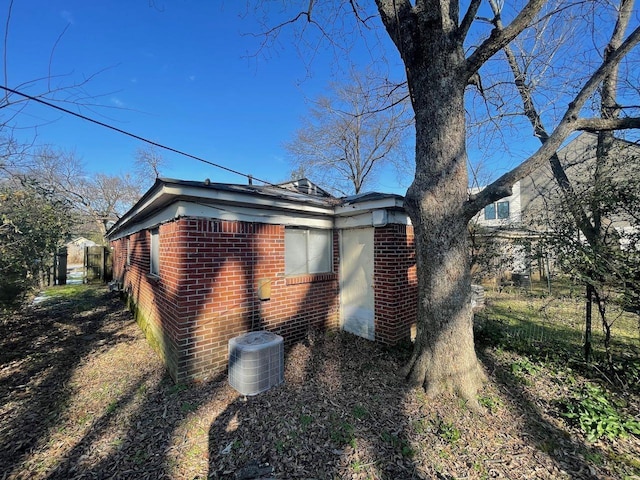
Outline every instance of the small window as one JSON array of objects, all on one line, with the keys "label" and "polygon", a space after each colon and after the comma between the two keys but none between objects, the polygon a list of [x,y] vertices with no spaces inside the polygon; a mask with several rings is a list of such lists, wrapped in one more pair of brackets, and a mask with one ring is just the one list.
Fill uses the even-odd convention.
[{"label": "small window", "polygon": [[150,273],[153,275],[159,275],[159,229],[155,228],[150,231],[150,238],[151,242],[150,249]]},{"label": "small window", "polygon": [[491,205],[487,205],[484,209],[484,216],[485,220],[494,220],[496,217],[496,205],[494,204],[489,204]]},{"label": "small window", "polygon": [[131,265],[131,240],[128,236],[126,243],[126,265]]},{"label": "small window", "polygon": [[498,202],[497,205],[497,217],[500,219],[508,219],[510,211],[509,210],[509,203],[508,201],[504,201],[502,202]]},{"label": "small window", "polygon": [[285,228],[285,274],[290,275],[296,275],[332,272],[332,230]]}]

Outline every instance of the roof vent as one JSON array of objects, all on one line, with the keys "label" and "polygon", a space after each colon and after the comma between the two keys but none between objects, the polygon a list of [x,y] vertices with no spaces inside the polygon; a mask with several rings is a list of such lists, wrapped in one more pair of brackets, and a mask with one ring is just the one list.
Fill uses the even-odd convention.
[{"label": "roof vent", "polygon": [[278,385],[284,381],[284,348],[283,337],[268,331],[251,332],[229,340],[229,384],[243,395],[256,395],[268,390],[272,387]]}]

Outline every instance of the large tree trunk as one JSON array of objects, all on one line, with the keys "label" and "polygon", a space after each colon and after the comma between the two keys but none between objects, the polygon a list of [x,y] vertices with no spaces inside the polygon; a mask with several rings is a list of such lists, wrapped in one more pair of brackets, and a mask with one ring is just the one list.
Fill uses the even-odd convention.
[{"label": "large tree trunk", "polygon": [[406,370],[409,381],[414,385],[422,385],[430,396],[446,391],[452,391],[475,404],[477,391],[485,377],[476,356],[473,339],[469,257],[467,230],[468,219],[463,209],[468,196],[468,190],[464,97],[466,79],[461,73],[464,57],[460,45],[448,45],[443,37],[433,48],[449,49],[450,54],[439,61],[412,67],[409,82],[414,104],[416,128],[416,176],[406,195],[406,205],[414,226],[417,262],[419,302],[416,341],[413,354]]}]

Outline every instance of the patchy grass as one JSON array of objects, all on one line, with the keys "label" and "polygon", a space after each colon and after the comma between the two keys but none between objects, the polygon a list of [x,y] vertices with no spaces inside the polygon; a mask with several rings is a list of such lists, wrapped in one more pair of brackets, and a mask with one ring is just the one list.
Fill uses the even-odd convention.
[{"label": "patchy grass", "polygon": [[[486,411],[479,415],[454,398],[428,399],[423,391],[409,389],[397,373],[407,358],[408,348],[389,349],[347,334],[315,333],[286,351],[285,384],[247,400],[228,386],[224,374],[196,385],[174,385],[127,310],[116,297],[95,285],[53,289],[50,299],[0,321],[0,479],[159,478],[185,479],[234,478],[254,472],[264,477],[333,479],[530,478],[634,478],[640,475],[640,443],[632,428],[619,437],[608,419],[602,427],[613,436],[590,437],[580,426],[591,411],[626,422],[638,415],[638,384],[629,381],[639,370],[604,371],[598,363],[587,365],[581,361],[578,299],[567,294],[560,298],[516,292],[489,295],[490,306],[478,321],[477,347],[490,379],[477,398]],[[617,359],[638,365],[637,337],[629,327],[618,345]],[[596,411],[590,401],[603,395],[608,404]],[[581,402],[584,408],[566,409]]]},{"label": "patchy grass", "polygon": [[50,306],[53,308],[71,308],[74,312],[91,311],[95,301],[98,301],[103,292],[100,290],[96,290],[95,286],[84,284],[76,284],[72,285],[56,286],[46,288],[38,294],[37,301],[45,306]]},{"label": "patchy grass", "polygon": [[624,390],[629,388],[640,394],[640,325],[638,316],[621,310],[614,305],[608,306],[608,314],[613,321],[611,346],[614,361],[613,370],[605,363],[604,337],[598,316],[594,317],[592,330],[593,362],[585,367],[583,360],[585,298],[577,295],[564,282],[560,290],[565,293],[559,297],[535,294],[543,288],[535,284],[530,292],[515,289],[507,293],[487,292],[488,307],[476,317],[476,337],[480,343],[500,351],[508,351],[518,355],[512,365],[515,374],[531,376],[530,366],[573,366],[589,377],[595,376]]}]

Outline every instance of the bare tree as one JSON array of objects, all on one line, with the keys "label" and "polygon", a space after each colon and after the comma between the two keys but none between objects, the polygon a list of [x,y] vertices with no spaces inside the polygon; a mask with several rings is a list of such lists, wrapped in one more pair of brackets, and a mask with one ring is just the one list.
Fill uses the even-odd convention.
[{"label": "bare tree", "polygon": [[[582,61],[581,81],[575,90],[564,90],[573,96],[555,107],[561,111],[543,146],[480,192],[470,196],[468,189],[467,125],[465,115],[465,93],[469,84],[484,89],[479,74],[491,67],[490,60],[507,45],[546,16],[559,13],[550,8],[548,0],[530,0],[521,5],[513,5],[487,21],[478,18],[482,0],[470,0],[462,11],[459,1],[407,0],[375,0],[375,12],[370,4],[312,0],[305,11],[295,14],[267,32],[281,32],[283,28],[299,25],[301,30],[317,26],[321,36],[328,36],[345,28],[344,18],[333,24],[333,33],[322,18],[331,19],[337,10],[350,8],[354,21],[369,28],[379,18],[397,50],[404,65],[415,118],[416,138],[416,172],[405,198],[405,204],[413,223],[415,235],[419,298],[416,341],[413,353],[405,370],[410,384],[423,386],[430,395],[452,390],[476,405],[476,393],[485,376],[476,356],[473,338],[467,224],[485,205],[511,194],[511,186],[546,162],[573,131],[594,129],[608,130],[639,127],[638,118],[608,119],[581,117],[587,102],[593,98],[605,77],[635,48],[640,38],[640,27],[631,32],[619,46],[593,66]],[[582,42],[585,56],[593,51],[590,42]],[[576,15],[575,21],[593,22],[594,17],[582,18]],[[580,4],[570,4],[565,9],[580,8]],[[594,3],[594,9],[608,6]]]},{"label": "bare tree", "polygon": [[72,207],[78,221],[93,224],[93,230],[103,236],[111,224],[119,219],[140,197],[142,193],[140,182],[130,174],[108,175],[100,173],[91,175],[87,173],[81,161],[73,151],[65,151],[46,146],[28,154],[28,160],[15,162],[15,156],[3,168],[4,175],[18,180],[24,184],[35,184],[42,193],[65,199]]},{"label": "bare tree", "polygon": [[110,227],[114,223],[141,197],[142,192],[138,183],[130,174],[110,175],[99,173],[92,176],[85,182],[81,184],[81,188],[71,194],[78,199],[77,208],[95,222],[103,236]]},{"label": "bare tree", "polygon": [[[545,248],[553,253],[557,264],[564,271],[586,287],[585,330],[584,354],[586,362],[592,360],[592,349],[591,330],[592,316],[597,316],[604,332],[604,344],[608,368],[613,366],[611,347],[612,326],[618,318],[609,307],[613,303],[621,303],[626,309],[637,310],[640,274],[639,242],[640,220],[637,213],[640,208],[640,195],[638,189],[640,182],[640,172],[637,167],[640,157],[640,148],[632,143],[616,140],[607,154],[618,164],[607,176],[597,175],[598,164],[602,159],[597,156],[597,135],[590,137],[591,149],[583,152],[577,159],[567,162],[565,158],[561,159],[575,197],[570,199],[559,186],[544,192],[546,202],[553,206],[552,213],[541,219],[542,241]],[[584,209],[590,222],[601,221],[595,238],[588,239],[576,221],[574,211]],[[579,205],[573,205],[571,201],[578,201]]]},{"label": "bare tree", "polygon": [[295,170],[301,172],[342,195],[356,194],[375,183],[376,176],[386,165],[400,169],[407,163],[405,154],[408,129],[413,123],[408,111],[406,91],[401,87],[370,72],[360,73],[353,71],[346,83],[332,83],[329,96],[323,96],[314,101],[304,124],[297,132],[294,139],[285,145],[292,157]]},{"label": "bare tree", "polygon": [[136,162],[135,174],[138,180],[147,187],[150,187],[156,179],[160,177],[162,170],[166,167],[168,163],[165,157],[160,152],[159,148],[153,145],[148,145],[148,146],[138,148],[135,153],[135,164]]},{"label": "bare tree", "polygon": [[[634,277],[639,274],[633,271],[634,255],[620,255],[620,235],[612,226],[611,215],[619,212],[621,203],[628,202],[627,207],[634,204],[635,196],[624,196],[619,193],[620,178],[625,178],[627,183],[633,176],[633,169],[626,168],[623,173],[616,167],[639,163],[637,158],[627,156],[619,147],[620,142],[615,139],[611,130],[598,131],[595,155],[588,152],[582,163],[590,162],[589,168],[581,168],[580,183],[571,180],[557,153],[548,158],[551,170],[559,188],[556,204],[556,215],[548,216],[549,241],[565,259],[572,258],[565,265],[573,265],[573,271],[586,285],[585,334],[584,354],[586,361],[590,360],[592,348],[591,344],[592,304],[595,298],[605,335],[605,345],[611,365],[610,347],[611,325],[606,316],[606,306],[609,288],[624,289],[629,282],[620,276],[622,271]],[[522,101],[523,113],[530,122],[536,137],[544,144],[549,137],[540,108],[536,103],[536,81],[529,72],[529,66],[535,62],[531,55],[523,52],[519,59],[510,46],[505,46],[504,53],[513,76],[514,83]],[[605,120],[619,120],[624,107],[617,99],[620,66],[616,65],[603,79],[600,91],[600,119]],[[634,0],[622,0],[617,13],[617,21],[602,56],[605,60],[621,46],[633,12]],[[490,0],[491,8],[498,19],[501,12],[497,2]],[[544,43],[544,36],[535,35],[536,43]],[[496,26],[501,29],[503,24],[498,20]],[[634,221],[632,216],[626,215],[626,220]],[[578,230],[583,236],[571,235]],[[544,28],[539,28],[537,34],[544,33]],[[543,65],[549,65],[547,59],[542,60]],[[623,258],[629,259],[632,263],[622,262]],[[547,27],[549,18],[541,25]],[[586,263],[582,262],[583,257],[590,260]],[[566,242],[562,247],[558,242]]]}]

